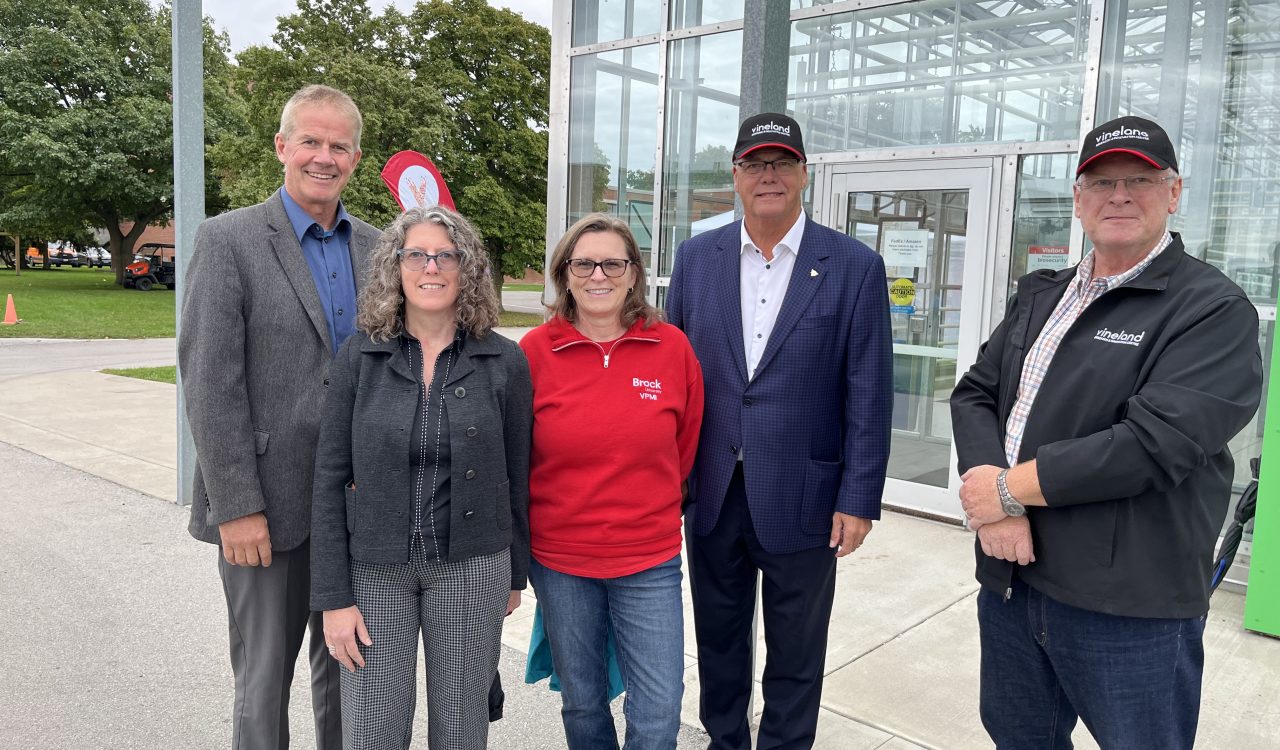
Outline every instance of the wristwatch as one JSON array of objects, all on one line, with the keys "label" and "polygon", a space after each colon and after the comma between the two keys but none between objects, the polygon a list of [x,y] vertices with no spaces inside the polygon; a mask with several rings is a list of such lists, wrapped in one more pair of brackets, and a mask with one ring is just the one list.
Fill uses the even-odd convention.
[{"label": "wristwatch", "polygon": [[1008,488],[1006,477],[1010,469],[1003,469],[997,474],[996,484],[1000,501],[1005,514],[1010,517],[1016,517],[1023,516],[1026,512],[1026,508],[1013,497]]}]

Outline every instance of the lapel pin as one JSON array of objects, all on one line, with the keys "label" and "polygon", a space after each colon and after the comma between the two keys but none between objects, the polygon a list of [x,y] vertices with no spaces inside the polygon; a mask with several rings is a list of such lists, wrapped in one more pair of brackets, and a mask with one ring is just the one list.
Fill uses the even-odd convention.
[{"label": "lapel pin", "polygon": [[812,277],[816,277],[819,275],[817,271],[815,269],[811,269],[810,272],[810,276]]}]

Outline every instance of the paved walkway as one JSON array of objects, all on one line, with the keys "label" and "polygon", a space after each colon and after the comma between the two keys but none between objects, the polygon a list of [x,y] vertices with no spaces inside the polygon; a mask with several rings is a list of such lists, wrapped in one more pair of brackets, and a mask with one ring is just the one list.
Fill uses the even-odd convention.
[{"label": "paved walkway", "polygon": [[[15,645],[0,683],[0,709],[9,718],[5,744],[16,747],[216,747],[225,743],[231,689],[221,599],[211,549],[185,536],[185,510],[175,507],[175,390],[172,386],[99,374],[96,367],[173,363],[173,342],[40,342],[0,339],[0,464],[8,481],[0,500],[0,596],[21,616],[2,618],[0,637]],[[888,512],[859,553],[840,560],[818,749],[990,748],[977,716],[978,660],[971,534],[954,527]],[[1243,596],[1227,591],[1216,594],[1206,635],[1207,656],[1199,747],[1247,750],[1280,747],[1280,641],[1242,630]],[[542,687],[516,686],[533,608],[524,606],[507,622],[503,666],[512,714],[493,728],[492,748],[563,748],[555,697]],[[686,724],[680,747],[700,747],[696,718],[697,687],[691,620],[686,614]],[[309,745],[305,694],[294,698],[295,735],[301,748]],[[1077,729],[1077,747],[1097,747],[1082,728]]]}]

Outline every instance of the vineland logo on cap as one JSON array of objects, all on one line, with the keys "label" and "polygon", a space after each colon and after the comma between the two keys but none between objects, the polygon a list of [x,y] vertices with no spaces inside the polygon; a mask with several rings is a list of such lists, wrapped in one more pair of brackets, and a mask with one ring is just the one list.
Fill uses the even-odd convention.
[{"label": "vineland logo on cap", "polygon": [[778,125],[771,120],[769,123],[757,125],[752,128],[751,133],[752,137],[763,134],[777,133],[789,136],[791,131],[790,126],[782,126]]},{"label": "vineland logo on cap", "polygon": [[1095,139],[1095,146],[1100,146],[1115,139],[1122,138],[1132,138],[1144,140],[1151,140],[1148,132],[1127,127],[1120,127],[1115,130],[1099,134]]},{"label": "vineland logo on cap", "polygon": [[780,113],[763,113],[749,117],[740,124],[733,152],[733,157],[735,162],[757,149],[774,146],[791,152],[803,161],[805,154],[800,125],[787,115]]},{"label": "vineland logo on cap", "polygon": [[1110,153],[1126,153],[1141,159],[1157,169],[1171,169],[1178,172],[1176,152],[1166,132],[1156,122],[1135,116],[1125,116],[1105,123],[1092,130],[1085,138],[1076,169],[1077,176],[1081,173],[1097,158]]}]

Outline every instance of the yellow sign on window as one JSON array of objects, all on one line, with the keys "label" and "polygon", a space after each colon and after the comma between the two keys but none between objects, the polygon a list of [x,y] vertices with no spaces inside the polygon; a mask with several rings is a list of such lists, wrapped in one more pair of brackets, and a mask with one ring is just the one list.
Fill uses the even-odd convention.
[{"label": "yellow sign on window", "polygon": [[889,284],[889,296],[892,305],[899,306],[904,306],[911,305],[914,301],[916,293],[916,287],[912,279],[900,278]]}]

